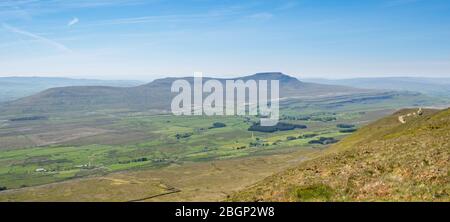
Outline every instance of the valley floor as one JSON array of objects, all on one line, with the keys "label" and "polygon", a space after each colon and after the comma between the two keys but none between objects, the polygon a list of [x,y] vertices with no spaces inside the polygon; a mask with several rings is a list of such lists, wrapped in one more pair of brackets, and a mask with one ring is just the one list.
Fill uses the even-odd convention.
[{"label": "valley floor", "polygon": [[131,171],[114,173],[105,176],[91,177],[84,178],[38,186],[0,192],[0,201],[223,201],[233,192],[240,190],[263,179],[263,178],[297,165],[312,156],[317,155],[323,151],[312,149],[306,149],[290,153],[250,157],[204,162],[194,162],[171,166],[159,169]]},{"label": "valley floor", "polygon": [[256,117],[230,116],[222,117],[185,116],[179,117],[151,111],[143,112],[115,110],[75,113],[66,112],[32,116],[20,114],[0,116],[0,188],[7,189],[0,192],[0,201],[212,201],[225,200],[231,194],[274,174],[297,165],[301,162],[321,154],[328,146],[350,135],[371,122],[391,113],[397,108],[417,103],[422,97],[392,93],[384,96],[361,95],[355,96],[342,96],[309,100],[286,100],[282,102],[281,119],[284,128],[262,129],[254,124],[260,119]]}]

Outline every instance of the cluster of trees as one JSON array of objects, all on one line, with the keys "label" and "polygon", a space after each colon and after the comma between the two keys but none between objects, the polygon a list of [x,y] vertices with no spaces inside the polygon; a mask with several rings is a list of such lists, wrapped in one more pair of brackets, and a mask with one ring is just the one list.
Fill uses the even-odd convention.
[{"label": "cluster of trees", "polygon": [[334,121],[338,119],[335,117],[336,113],[320,112],[317,113],[314,113],[310,115],[299,115],[295,116],[287,115],[283,115],[281,116],[281,120],[291,120],[310,121],[318,121],[325,122]]},{"label": "cluster of trees", "polygon": [[318,134],[310,133],[312,134],[305,134],[298,137],[300,139],[305,139],[312,138],[318,136]]},{"label": "cluster of trees", "polygon": [[49,118],[45,116],[32,116],[30,117],[26,117],[16,118],[10,119],[8,120],[12,122],[17,121],[24,121],[39,120],[45,120]]},{"label": "cluster of trees", "polygon": [[289,136],[286,138],[289,142],[290,141],[298,139],[298,137],[293,136]]},{"label": "cluster of trees", "polygon": [[353,128],[356,126],[352,124],[337,124],[336,126],[339,128],[347,129],[349,128]]},{"label": "cluster of trees", "polygon": [[134,162],[144,162],[149,161],[149,159],[145,157],[141,158],[125,161],[120,161],[119,164],[128,164]]},{"label": "cluster of trees", "polygon": [[6,188],[8,187],[2,186],[0,186],[0,192],[8,189]]},{"label": "cluster of trees", "polygon": [[217,122],[213,123],[213,124],[209,129],[219,128],[223,128],[226,127],[226,124],[220,122]]},{"label": "cluster of trees", "polygon": [[297,124],[283,123],[279,123],[274,126],[261,126],[260,123],[255,123],[247,130],[251,131],[264,132],[268,133],[272,133],[278,131],[285,131],[297,129],[305,129],[308,127],[305,125]]},{"label": "cluster of trees", "polygon": [[179,133],[174,136],[178,139],[187,138],[188,138],[192,136],[194,134],[192,133],[180,133],[182,134]]},{"label": "cluster of trees", "polygon": [[332,112],[317,112],[312,114],[311,121],[315,121],[328,122],[335,121],[338,119],[334,116],[336,116],[336,113]]},{"label": "cluster of trees", "polygon": [[279,119],[286,120],[298,120],[307,121],[311,119],[311,118],[312,117],[303,115],[295,116],[290,116],[284,115]]},{"label": "cluster of trees", "polygon": [[238,150],[246,149],[248,147],[244,146],[240,146],[240,147],[235,148]]},{"label": "cluster of trees", "polygon": [[319,139],[315,140],[313,140],[309,141],[309,144],[320,144],[324,145],[331,144],[339,142],[340,141],[336,139],[331,137],[320,137]]},{"label": "cluster of trees", "polygon": [[343,133],[351,133],[357,131],[357,129],[353,128],[356,126],[352,124],[337,124],[337,127],[341,129],[340,132]]},{"label": "cluster of trees", "polygon": [[341,129],[340,132],[343,133],[352,133],[357,131],[357,129],[353,128],[349,128],[351,129]]},{"label": "cluster of trees", "polygon": [[312,138],[318,136],[318,134],[310,133],[312,134],[304,134],[297,137],[293,136],[289,136],[286,138],[289,142],[290,141],[298,139],[307,139]]},{"label": "cluster of trees", "polygon": [[262,143],[257,141],[255,142],[250,142],[249,145],[251,147],[269,146],[269,144],[267,143]]},{"label": "cluster of trees", "polygon": [[260,147],[269,146],[269,144],[259,138],[256,138],[255,141],[249,143],[249,147]]},{"label": "cluster of trees", "polygon": [[329,122],[338,120],[337,119],[337,118],[333,116],[323,116],[321,117],[312,117],[311,120],[314,121]]}]

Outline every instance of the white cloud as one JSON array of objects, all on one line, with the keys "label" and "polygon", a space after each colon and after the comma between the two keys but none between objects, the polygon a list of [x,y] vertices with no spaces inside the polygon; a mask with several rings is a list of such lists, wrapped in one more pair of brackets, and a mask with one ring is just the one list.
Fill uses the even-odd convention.
[{"label": "white cloud", "polygon": [[53,47],[61,51],[66,52],[71,52],[71,50],[64,45],[55,41],[52,40],[33,33],[19,29],[15,27],[13,27],[7,24],[2,24],[2,26],[4,29],[13,33],[19,34],[25,36],[43,43]]},{"label": "white cloud", "polygon": [[107,20],[100,21],[95,23],[91,23],[89,26],[116,25],[131,24],[145,23],[159,22],[176,22],[197,21],[195,20],[201,21],[224,18],[229,17],[235,16],[239,17],[244,15],[243,9],[231,7],[232,8],[227,8],[218,10],[214,10],[203,13],[195,14],[176,14],[158,15],[137,17],[123,18]]},{"label": "white cloud", "polygon": [[6,21],[16,19],[20,19],[25,16],[30,17],[37,15],[59,12],[72,9],[89,8],[112,7],[117,7],[134,5],[147,4],[153,2],[149,0],[94,0],[96,1],[88,0],[49,0],[45,1],[39,0],[0,0],[0,21]]},{"label": "white cloud", "polygon": [[71,27],[72,26],[78,23],[79,23],[79,19],[76,17],[74,18],[68,22],[67,26]]}]

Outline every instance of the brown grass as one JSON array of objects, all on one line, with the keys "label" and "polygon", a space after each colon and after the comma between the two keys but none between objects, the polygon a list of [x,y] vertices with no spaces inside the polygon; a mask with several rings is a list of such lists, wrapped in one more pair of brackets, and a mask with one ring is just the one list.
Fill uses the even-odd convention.
[{"label": "brown grass", "polygon": [[188,163],[181,165],[174,165],[159,169],[113,173],[103,177],[92,177],[39,186],[6,191],[0,193],[0,201],[137,201],[220,201],[226,199],[231,193],[242,189],[266,177],[294,166],[305,160],[308,156],[321,151],[310,149],[303,149],[293,153],[233,159],[199,163]]},{"label": "brown grass", "polygon": [[450,110],[446,110],[439,112],[432,110],[426,110],[425,115],[410,120],[405,125],[398,122],[397,116],[410,110],[404,110],[367,126],[358,132],[332,147],[328,152],[328,154],[306,162],[298,167],[270,177],[242,191],[233,194],[229,201],[450,201],[450,179],[449,175],[450,141]]}]

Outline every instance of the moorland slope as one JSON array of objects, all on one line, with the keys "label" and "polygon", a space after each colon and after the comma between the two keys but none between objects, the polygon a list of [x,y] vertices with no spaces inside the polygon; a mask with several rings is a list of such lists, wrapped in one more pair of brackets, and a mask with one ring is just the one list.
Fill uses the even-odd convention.
[{"label": "moorland slope", "polygon": [[[184,79],[193,84],[193,77],[187,77],[185,78],[170,78],[158,79],[148,84],[132,87],[90,86],[76,86],[52,88],[31,96],[8,102],[0,105],[0,113],[6,114],[63,112],[72,111],[80,111],[85,112],[103,110],[129,110],[133,111],[152,110],[158,110],[162,111],[170,109],[172,98],[177,94],[171,93],[171,86],[174,81],[180,79]],[[359,89],[343,86],[324,85],[312,83],[304,83],[293,77],[280,73],[258,73],[258,74],[231,79],[230,80],[280,80],[280,97],[284,98],[289,97],[294,97],[299,98],[349,95],[363,93],[381,93],[371,90]],[[227,79],[215,79],[225,83]],[[214,78],[203,78],[203,82],[209,80]]]},{"label": "moorland slope", "polygon": [[450,185],[449,166],[450,150],[450,108],[442,111],[432,110],[424,110],[423,115],[411,116],[406,119],[406,123],[401,123],[397,117],[415,111],[406,109],[368,125],[357,132],[331,147],[325,154],[304,163],[297,167],[267,178],[263,181],[232,195],[228,200],[237,201],[450,201]]}]

